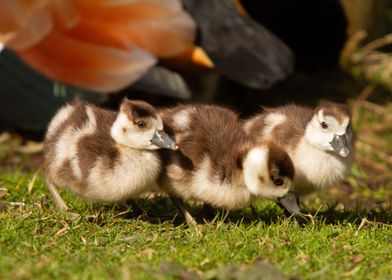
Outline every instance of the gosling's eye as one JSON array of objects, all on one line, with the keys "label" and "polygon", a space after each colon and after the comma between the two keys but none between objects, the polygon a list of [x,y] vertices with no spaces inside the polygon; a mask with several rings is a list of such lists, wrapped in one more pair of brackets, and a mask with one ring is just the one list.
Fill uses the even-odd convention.
[{"label": "gosling's eye", "polygon": [[323,129],[327,129],[328,128],[328,124],[325,122],[321,122],[321,124],[320,124]]},{"label": "gosling's eye", "polygon": [[278,178],[276,179],[274,179],[273,182],[276,186],[281,186],[285,183],[284,182],[282,179]]},{"label": "gosling's eye", "polygon": [[136,123],[136,125],[140,128],[144,128],[146,124],[145,123],[144,121],[140,120],[139,119]]}]

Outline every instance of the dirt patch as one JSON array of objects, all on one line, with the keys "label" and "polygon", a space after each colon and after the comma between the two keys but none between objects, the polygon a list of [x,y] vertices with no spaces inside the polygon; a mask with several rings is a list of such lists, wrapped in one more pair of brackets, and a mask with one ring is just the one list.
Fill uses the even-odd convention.
[{"label": "dirt patch", "polygon": [[5,171],[13,171],[17,170],[29,172],[34,172],[40,168],[42,164],[43,160],[42,147],[42,143],[24,139],[20,136],[15,134],[11,134],[7,132],[0,133],[0,170]]}]

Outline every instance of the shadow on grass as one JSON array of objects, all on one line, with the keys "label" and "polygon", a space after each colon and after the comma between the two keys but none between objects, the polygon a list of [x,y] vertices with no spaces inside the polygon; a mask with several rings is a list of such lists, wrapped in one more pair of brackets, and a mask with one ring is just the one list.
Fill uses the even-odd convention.
[{"label": "shadow on grass", "polygon": [[368,210],[362,209],[356,208],[358,209],[350,209],[338,210],[332,206],[327,209],[326,211],[320,212],[310,211],[311,214],[315,216],[320,220],[327,224],[339,224],[344,222],[354,224],[360,224],[364,218],[370,221],[377,222],[387,224],[392,224],[392,209],[384,209],[380,207],[374,209]]},{"label": "shadow on grass", "polygon": [[[301,225],[305,225],[311,222],[311,220],[301,217],[288,216],[274,203],[269,202],[261,205],[257,205],[243,209],[234,211],[228,211],[207,207],[205,210],[202,205],[192,204],[187,205],[190,212],[196,218],[199,223],[209,223],[215,220],[222,221],[226,223],[236,223],[251,224],[257,222],[262,222],[268,225],[277,223],[288,219],[295,220]],[[126,209],[121,207],[104,206],[92,205],[95,212],[105,212],[111,209],[115,212],[114,216],[117,218],[130,219],[136,219],[148,222],[152,224],[159,224],[167,221],[172,222],[174,226],[178,226],[184,223],[183,217],[179,215],[168,197],[156,197],[152,199],[140,199],[136,200],[137,204],[145,211],[141,213],[130,208]],[[347,223],[359,225],[363,219],[367,219],[368,221],[386,224],[392,224],[392,208],[386,209],[379,207],[370,210],[360,209],[337,209],[335,205],[330,205],[326,210],[320,211],[313,209],[304,208],[304,213],[309,214],[317,221],[327,224],[333,225]],[[92,219],[95,223],[100,219]]]},{"label": "shadow on grass", "polygon": [[[263,223],[267,225],[279,224],[285,221],[295,222],[301,226],[305,226],[313,221],[320,223],[333,225],[349,223],[355,225],[360,225],[364,219],[370,222],[392,225],[392,206],[387,209],[382,208],[381,206],[370,210],[366,210],[358,207],[357,209],[337,209],[336,205],[328,206],[327,210],[319,211],[313,208],[304,208],[303,213],[309,214],[314,218],[308,219],[301,217],[287,216],[278,205],[273,202],[262,202],[240,210],[232,211],[210,208],[203,212],[203,204],[187,203],[187,208],[200,224],[208,224],[216,222],[250,225],[256,223]],[[169,198],[164,196],[158,196],[153,198],[137,199],[136,201],[142,210],[142,213],[133,209],[120,206],[106,205],[98,203],[85,203],[70,205],[71,211],[81,215],[77,218],[73,217],[68,217],[72,220],[77,219],[82,219],[100,226],[115,223],[112,219],[129,220],[137,220],[146,222],[157,225],[169,222],[175,227],[184,225],[184,218],[178,214],[176,209]],[[0,211],[6,211],[11,207],[0,200]],[[47,196],[41,203],[40,209],[48,207],[48,199]]]}]

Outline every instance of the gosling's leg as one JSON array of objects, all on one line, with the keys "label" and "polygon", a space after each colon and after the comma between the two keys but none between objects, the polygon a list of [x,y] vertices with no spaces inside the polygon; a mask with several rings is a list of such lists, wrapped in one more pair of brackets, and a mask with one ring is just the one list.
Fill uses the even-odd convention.
[{"label": "gosling's leg", "polygon": [[197,225],[197,222],[185,207],[185,206],[182,200],[172,196],[169,196],[176,208],[179,213],[184,217],[187,224],[190,225],[194,226]]},{"label": "gosling's leg", "polygon": [[57,208],[63,211],[68,211],[68,207],[67,206],[61,197],[56,186],[51,182],[48,180],[46,180],[46,185],[55,203]]},{"label": "gosling's leg", "polygon": [[198,213],[197,212],[196,218],[197,216],[198,220],[210,221],[214,219],[216,217],[216,213],[214,209],[210,204],[204,202],[202,210]]},{"label": "gosling's leg", "polygon": [[147,213],[146,212],[146,211],[141,208],[133,199],[129,199],[125,201],[124,206],[128,207],[126,208],[131,208],[135,216],[141,216]]}]

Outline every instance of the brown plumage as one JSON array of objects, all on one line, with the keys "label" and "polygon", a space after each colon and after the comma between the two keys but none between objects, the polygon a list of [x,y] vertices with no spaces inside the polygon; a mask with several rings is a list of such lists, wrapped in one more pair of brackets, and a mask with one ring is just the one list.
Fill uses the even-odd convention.
[{"label": "brown plumage", "polygon": [[[211,172],[217,172],[211,175],[228,180],[233,172],[238,169],[244,155],[243,152],[251,143],[246,136],[237,115],[233,111],[221,107],[205,105],[201,106],[186,105],[182,106],[178,106],[170,110],[161,112],[162,118],[169,131],[173,132],[176,138],[180,138],[178,143],[180,152],[178,156],[182,158],[181,162],[186,163],[188,158],[193,166],[192,170],[198,170],[205,154],[209,155],[211,159]],[[189,124],[185,129],[177,128],[172,118],[176,113],[183,110],[191,112],[190,117],[192,121]],[[188,169],[190,166],[184,165],[184,169]]]},{"label": "brown plumage", "polygon": [[354,152],[352,142],[353,135],[351,127],[351,114],[349,108],[343,104],[329,102],[321,105],[315,108],[310,108],[293,104],[272,108],[263,108],[261,113],[246,121],[244,127],[249,136],[254,138],[255,141],[272,141],[281,145],[290,156],[294,163],[296,174],[294,184],[295,192],[300,195],[309,193],[319,188],[323,188],[331,186],[344,179],[350,168],[352,161]]},{"label": "brown plumage", "polygon": [[351,118],[351,111],[346,105],[338,103],[328,102],[318,106],[315,110],[315,112],[322,110],[324,115],[326,116],[330,116],[335,118],[342,124],[345,119],[350,118]]},{"label": "brown plumage", "polygon": [[87,199],[97,201],[116,202],[126,200],[154,187],[161,168],[161,162],[155,150],[172,141],[163,131],[163,123],[157,111],[148,103],[141,101],[132,101],[124,99],[118,112],[106,110],[78,100],[61,108],[50,123],[44,142],[44,157],[47,186],[59,208],[66,211],[67,207],[57,192],[57,186],[67,187],[79,196]]},{"label": "brown plumage", "polygon": [[135,121],[139,118],[148,117],[156,117],[158,114],[157,110],[154,107],[147,103],[143,101],[135,100],[131,100],[133,101],[127,101],[123,102],[121,110],[132,120]]},{"label": "brown plumage", "polygon": [[275,199],[285,196],[289,190],[294,173],[293,165],[288,155],[279,145],[268,142],[263,143],[257,142],[246,134],[241,121],[236,113],[229,109],[217,106],[207,105],[181,105],[160,111],[165,126],[175,139],[179,147],[178,151],[160,151],[165,159],[165,169],[162,177],[161,184],[166,191],[173,196],[185,199],[195,199],[209,203],[214,206],[229,209],[241,208],[250,204],[254,199],[261,198]]},{"label": "brown plumage", "polygon": [[286,121],[275,126],[272,131],[271,136],[275,143],[278,143],[284,147],[290,146],[291,147],[295,147],[305,132],[306,126],[313,116],[313,111],[309,108],[292,104],[287,105],[276,108],[271,108],[263,107],[261,113],[256,116],[245,123],[246,130],[254,136],[257,141],[261,140],[261,136],[267,124],[265,118],[270,114],[282,114],[286,117]]}]

